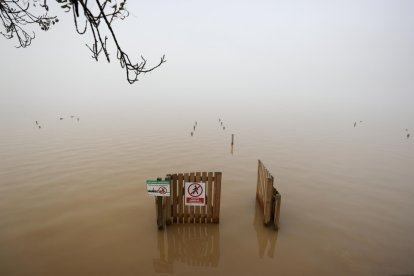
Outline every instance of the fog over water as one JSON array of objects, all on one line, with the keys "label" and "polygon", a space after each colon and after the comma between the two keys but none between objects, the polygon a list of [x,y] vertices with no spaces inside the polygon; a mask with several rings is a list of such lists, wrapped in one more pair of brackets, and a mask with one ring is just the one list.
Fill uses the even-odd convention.
[{"label": "fog over water", "polygon": [[[37,31],[31,46],[25,49],[15,49],[16,41],[1,39],[0,114],[0,275],[157,275],[164,272],[182,275],[250,275],[259,273],[263,275],[373,275],[414,274],[414,240],[413,234],[414,158],[414,22],[412,1],[175,1],[130,1],[126,4],[131,16],[115,24],[121,44],[134,60],[142,55],[155,65],[164,53],[168,62],[153,72],[142,76],[138,82],[130,86],[112,51],[112,62],[94,61],[85,45],[90,37],[76,35],[71,15],[63,13],[55,3],[50,2],[50,10],[58,15],[61,21],[47,32]],[[163,232],[156,230],[154,199],[146,194],[145,180],[172,173],[198,171],[223,171],[221,218],[219,225],[173,225]],[[255,201],[257,159],[262,160],[274,176],[282,198],[280,231],[263,227]],[[231,134],[235,134],[234,151],[230,152]],[[225,130],[221,128],[218,118],[224,120]],[[190,136],[195,120],[199,124]]]}]

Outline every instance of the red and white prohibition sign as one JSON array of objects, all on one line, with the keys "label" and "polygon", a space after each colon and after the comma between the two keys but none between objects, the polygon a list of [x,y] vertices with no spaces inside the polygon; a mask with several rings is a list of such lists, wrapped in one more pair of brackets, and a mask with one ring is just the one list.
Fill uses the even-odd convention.
[{"label": "red and white prohibition sign", "polygon": [[203,192],[203,187],[198,183],[193,183],[189,185],[188,190],[188,194],[194,197],[199,197]]},{"label": "red and white prohibition sign", "polygon": [[185,185],[185,205],[196,206],[205,206],[205,183],[201,182],[186,182]]},{"label": "red and white prohibition sign", "polygon": [[159,187],[158,192],[159,193],[162,195],[167,194],[168,191],[167,188],[162,186],[163,187]]}]

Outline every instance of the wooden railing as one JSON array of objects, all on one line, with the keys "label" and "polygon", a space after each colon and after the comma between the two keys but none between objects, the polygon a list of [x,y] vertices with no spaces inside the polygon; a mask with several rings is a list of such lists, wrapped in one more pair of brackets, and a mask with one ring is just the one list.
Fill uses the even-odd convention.
[{"label": "wooden railing", "polygon": [[258,202],[260,206],[263,211],[263,222],[267,225],[272,223],[277,230],[279,227],[280,210],[281,202],[281,195],[274,186],[274,178],[266,168],[260,160],[258,160],[258,171],[257,182],[256,197]]}]

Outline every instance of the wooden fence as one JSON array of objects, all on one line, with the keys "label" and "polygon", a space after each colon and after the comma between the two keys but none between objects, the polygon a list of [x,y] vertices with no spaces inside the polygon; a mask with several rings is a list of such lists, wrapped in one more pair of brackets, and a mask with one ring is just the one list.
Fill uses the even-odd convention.
[{"label": "wooden fence", "polygon": [[[159,229],[165,228],[165,225],[183,223],[219,223],[221,188],[221,184],[222,172],[197,172],[195,173],[183,173],[167,175],[166,180],[170,180],[170,187],[171,195],[168,197],[156,197],[157,223]],[[184,190],[184,186],[186,182],[201,182],[200,181],[206,184],[206,206],[186,206],[184,202],[185,191]]]},{"label": "wooden fence", "polygon": [[260,160],[258,160],[258,171],[257,182],[256,197],[258,202],[260,206],[263,211],[263,222],[267,225],[272,223],[277,230],[279,227],[280,207],[281,203],[281,195],[274,186],[274,178],[266,168]]}]

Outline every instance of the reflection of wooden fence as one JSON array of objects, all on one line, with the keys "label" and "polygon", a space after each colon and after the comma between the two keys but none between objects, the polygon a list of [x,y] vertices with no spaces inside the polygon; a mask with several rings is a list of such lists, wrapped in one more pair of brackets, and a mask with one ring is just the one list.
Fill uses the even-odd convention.
[{"label": "reflection of wooden fence", "polygon": [[[156,197],[157,215],[157,223],[160,230],[165,225],[181,223],[219,223],[221,189],[221,182],[222,172],[211,173],[213,172],[199,172],[195,173],[189,173],[168,175],[166,179],[170,180],[171,197]],[[185,196],[184,186],[186,182],[201,182],[200,181],[206,184],[206,206],[186,206],[184,202],[184,194]]]},{"label": "reflection of wooden fence", "polygon": [[255,214],[253,224],[257,235],[258,249],[258,254],[261,259],[266,255],[270,258],[274,257],[277,239],[278,232],[271,229],[267,227],[263,227],[263,211],[257,201],[256,203]]},{"label": "reflection of wooden fence", "polygon": [[160,258],[153,261],[155,272],[162,273],[173,273],[174,271],[173,265],[175,260],[193,266],[200,266],[217,267],[220,256],[220,251],[219,230],[218,226],[203,224],[188,224],[184,225],[182,224],[171,227],[164,231],[158,233],[158,248],[160,252]]},{"label": "reflection of wooden fence", "polygon": [[258,160],[258,170],[257,185],[256,196],[257,200],[263,211],[264,219],[264,224],[268,224],[273,223],[276,229],[278,229],[279,225],[280,210],[281,200],[281,196],[277,190],[273,187],[274,183],[274,179],[273,177],[260,160]]}]

